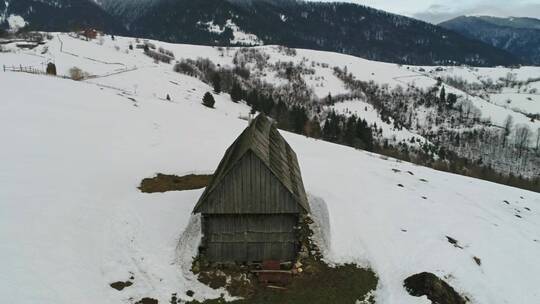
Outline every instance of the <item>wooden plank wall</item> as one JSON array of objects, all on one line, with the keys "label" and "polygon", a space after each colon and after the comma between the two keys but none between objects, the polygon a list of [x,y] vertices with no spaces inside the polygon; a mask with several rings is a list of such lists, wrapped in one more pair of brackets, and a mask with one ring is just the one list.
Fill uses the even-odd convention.
[{"label": "wooden plank wall", "polygon": [[204,214],[270,214],[293,213],[299,213],[301,208],[292,195],[264,164],[262,161],[251,152],[247,152],[244,156],[206,199],[206,201],[202,204],[200,212]]},{"label": "wooden plank wall", "polygon": [[298,221],[298,217],[290,214],[283,214],[281,215],[208,215],[204,217],[204,224],[203,233],[205,237],[206,253],[208,259],[217,262],[254,262],[268,260],[292,261],[296,257],[297,245],[296,235],[294,229]]}]

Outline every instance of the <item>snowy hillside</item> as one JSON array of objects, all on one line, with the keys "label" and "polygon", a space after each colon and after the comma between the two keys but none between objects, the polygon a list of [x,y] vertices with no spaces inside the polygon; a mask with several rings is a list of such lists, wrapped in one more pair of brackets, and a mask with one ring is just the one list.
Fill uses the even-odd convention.
[{"label": "snowy hillside", "polygon": [[[516,80],[523,81],[540,78],[540,67],[524,67],[519,69],[497,68],[472,68],[452,67],[437,71],[436,67],[424,67],[404,66],[367,60],[356,57],[334,53],[299,49],[294,55],[284,53],[278,46],[266,46],[257,48],[269,56],[268,63],[282,62],[303,63],[308,67],[313,68],[313,74],[302,76],[317,97],[324,98],[330,93],[336,95],[350,92],[342,81],[336,77],[332,71],[334,67],[346,67],[356,78],[381,84],[387,84],[391,87],[413,85],[423,89],[434,85],[438,76],[449,76],[462,78],[472,83],[478,83],[482,80],[490,79],[494,81],[514,73]],[[108,38],[88,42],[62,34],[55,34],[52,41],[32,51],[19,51],[15,53],[2,54],[0,64],[40,66],[50,61],[55,62],[63,74],[67,75],[70,67],[77,66],[93,75],[100,76],[118,71],[135,67],[139,69],[155,68],[171,71],[170,66],[156,66],[140,51],[129,51],[127,46],[137,44],[133,38],[118,37],[113,41]],[[221,48],[167,43],[149,40],[153,43],[173,52],[177,58],[208,58],[217,64],[232,66],[236,48]],[[492,119],[493,123],[502,124],[507,115],[513,116],[516,122],[529,123],[528,118],[502,106],[493,107],[485,104],[490,102],[478,99],[478,105],[484,117]],[[535,89],[532,100],[527,111],[533,114],[540,103],[540,79],[527,84],[522,90]],[[269,83],[282,81],[275,72],[266,67],[261,72]],[[540,126],[540,122],[530,124],[531,128]],[[466,93],[458,90],[457,93],[466,97]]]},{"label": "snowy hillside", "polygon": [[[15,66],[23,65],[42,68],[49,62],[54,62],[60,74],[69,75],[69,69],[76,66],[89,73],[92,78],[88,82],[104,86],[111,86],[127,94],[145,94],[159,96],[163,98],[169,93],[173,98],[183,98],[185,88],[181,88],[182,82],[178,78],[194,79],[173,72],[171,65],[156,64],[139,50],[129,51],[128,46],[137,44],[134,39],[118,37],[113,41],[109,38],[89,42],[63,34],[55,34],[52,40],[32,51],[18,51],[13,43],[7,47],[17,51],[13,53],[5,53],[0,56],[0,65]],[[304,80],[316,97],[323,99],[329,94],[336,95],[349,93],[343,82],[333,74],[332,67],[349,65],[351,70],[359,77],[382,83],[400,84],[391,76],[411,74],[407,70],[401,69],[396,65],[369,61],[350,56],[346,56],[323,52],[302,50],[295,56],[287,56],[281,52],[277,46],[260,47],[270,55],[269,63],[275,63],[280,61],[300,63],[309,58],[320,66],[315,68],[315,75],[304,76]],[[223,66],[232,66],[236,48],[221,49],[210,47],[152,42],[174,52],[178,58],[209,58],[214,62]],[[265,82],[286,85],[288,80],[279,77],[276,73],[265,66],[258,74]],[[389,128],[384,133],[389,139],[403,132]],[[379,115],[372,109],[374,118]],[[323,68],[320,63],[326,63]],[[376,118],[373,122],[381,121]]]},{"label": "snowy hillside", "polygon": [[[298,65],[303,64],[314,71],[302,76],[309,89],[313,90],[316,97],[323,99],[329,94],[336,95],[350,93],[343,82],[334,75],[333,67],[345,67],[358,79],[375,82],[382,85],[387,84],[392,88],[397,86],[427,88],[436,84],[436,78],[443,76],[462,78],[471,83],[479,83],[484,80],[496,81],[511,74],[515,75],[515,79],[521,81],[536,79],[523,87],[521,91],[533,90],[532,98],[524,110],[528,113],[535,113],[540,103],[540,79],[540,67],[524,67],[519,69],[497,68],[476,68],[454,67],[447,68],[404,66],[367,60],[356,57],[334,53],[299,49],[293,54],[288,54],[279,47],[273,46],[266,46],[257,48],[268,56],[268,63],[291,62]],[[129,51],[128,46],[137,44],[133,38],[116,37],[114,41],[107,37],[89,42],[62,34],[55,34],[52,40],[32,51],[20,51],[4,54],[0,58],[0,65],[19,65],[42,66],[50,61],[56,63],[61,73],[67,76],[69,68],[77,66],[95,76],[102,76],[134,68],[139,70],[154,69],[172,71],[169,65],[154,65],[150,59],[142,54],[142,50]],[[221,48],[179,44],[173,44],[149,40],[154,44],[173,52],[177,58],[207,58],[217,64],[225,66],[233,66],[233,61],[237,48]],[[483,117],[491,119],[494,124],[502,125],[505,118],[509,115],[513,117],[515,122],[529,125],[532,130],[540,126],[540,121],[532,122],[524,115],[512,110],[510,106],[497,104],[497,101],[475,99],[474,103],[480,110]],[[279,83],[284,81],[275,72],[265,65],[260,73],[267,82]],[[460,90],[456,90],[457,95],[464,97],[473,97]],[[104,78],[98,81],[106,85],[109,80]],[[8,45],[8,48],[16,49],[14,45]],[[497,94],[493,94],[495,100]]]},{"label": "snowy hillside", "polygon": [[[247,70],[249,80],[245,80],[245,87],[262,87],[291,104],[301,104],[322,122],[331,110],[346,116],[354,114],[365,120],[373,131],[376,142],[402,150],[401,153],[425,153],[434,160],[450,151],[458,157],[493,168],[496,174],[520,176],[531,179],[540,177],[537,169],[540,164],[540,92],[540,67],[506,68],[432,67],[404,66],[367,60],[335,53],[270,46],[251,48],[227,48],[174,44],[132,38],[104,36],[90,41],[61,33],[51,35],[52,39],[32,50],[20,50],[13,42],[2,47],[10,52],[0,55],[0,65],[32,67],[43,70],[48,62],[54,62],[60,74],[67,75],[72,67],[80,68],[89,82],[106,87],[113,87],[126,95],[143,94],[165,98],[168,93],[173,98],[183,98],[186,88],[176,80],[186,78],[173,70],[173,65],[160,63],[145,55],[142,46],[148,45],[174,56],[166,60],[188,64],[207,64],[223,71]],[[256,43],[256,38],[245,33],[233,31],[234,37],[249,43]],[[455,96],[454,105],[443,103],[438,96],[444,92]],[[519,135],[527,131],[527,138],[519,141]],[[507,129],[509,118],[513,124]]]},{"label": "snowy hillside", "polygon": [[[512,110],[516,112],[536,115],[540,115],[540,70],[536,67],[506,68],[501,67],[493,69],[464,67],[446,67],[437,69],[433,67],[424,67],[425,72],[432,77],[455,78],[479,86],[483,85],[487,87],[483,93],[487,95],[486,99],[497,106]],[[501,86],[496,88],[489,87],[491,82],[497,82]]]},{"label": "snowy hillside", "polygon": [[[51,60],[56,63],[59,74],[69,74],[70,67],[77,66],[91,75],[86,81],[78,82],[66,79],[24,73],[0,72],[0,136],[4,143],[0,156],[4,161],[0,176],[0,283],[0,293],[6,303],[133,303],[144,297],[153,297],[166,304],[175,292],[183,300],[193,299],[185,293],[191,289],[198,300],[219,297],[223,290],[213,290],[197,281],[190,268],[200,237],[198,219],[190,214],[203,190],[145,194],[136,189],[141,180],[159,172],[179,175],[213,171],[227,148],[246,126],[244,118],[251,109],[243,103],[232,103],[227,93],[216,95],[216,109],[201,106],[201,96],[212,88],[195,78],[173,72],[170,64],[155,63],[139,50],[129,51],[130,37],[88,42],[61,34],[34,50],[0,54],[0,65],[22,65],[39,67]],[[540,296],[540,194],[434,170],[359,150],[282,132],[298,155],[305,185],[316,220],[321,223],[328,246],[324,252],[326,260],[333,263],[355,262],[372,268],[380,278],[375,301],[382,304],[428,304],[428,299],[411,297],[403,287],[403,279],[425,270],[437,274],[476,304],[512,304],[535,303]],[[347,89],[330,70],[332,66],[346,66],[357,76],[396,85],[404,80],[429,85],[433,78],[403,67],[334,54],[301,50],[293,57],[285,55],[275,47],[263,47],[273,61],[310,59],[329,63],[329,67],[318,66],[311,82],[318,96],[345,94]],[[233,50],[158,43],[180,58],[207,57],[222,65],[231,64]],[[336,111],[357,112],[379,125],[379,115],[370,105],[358,100],[335,104]],[[515,112],[480,100],[483,114],[499,120],[499,112],[514,116],[516,121],[528,121]],[[385,136],[405,137],[418,135],[383,125]],[[127,281],[131,276],[134,284],[119,292],[108,285],[114,281]],[[459,247],[449,243],[447,237],[457,240]],[[267,74],[269,81],[280,78]]]}]

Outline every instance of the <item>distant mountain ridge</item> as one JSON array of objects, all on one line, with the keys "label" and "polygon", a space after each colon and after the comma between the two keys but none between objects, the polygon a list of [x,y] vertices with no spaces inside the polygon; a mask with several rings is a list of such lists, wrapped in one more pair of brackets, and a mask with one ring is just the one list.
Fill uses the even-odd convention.
[{"label": "distant mountain ridge", "polygon": [[505,18],[501,18],[486,16],[461,16],[445,22],[441,23],[440,26],[449,29],[473,39],[478,40],[498,48],[509,52],[518,57],[527,64],[540,65],[540,20],[532,18],[519,18],[513,17]]},{"label": "distant mountain ridge", "polygon": [[524,29],[540,29],[540,19],[531,18],[527,17],[510,17],[504,18],[489,16],[475,16],[475,18],[500,26],[504,26],[508,27]]},{"label": "distant mountain ridge", "polygon": [[244,32],[255,35],[266,44],[279,44],[291,47],[341,52],[369,59],[407,64],[465,64],[485,66],[490,65],[504,65],[521,63],[519,59],[505,52],[433,25],[413,19],[350,3],[331,3],[276,0],[197,0],[162,0],[157,2],[131,24],[130,28],[135,35],[181,43],[190,43],[210,45],[230,45],[232,32],[226,30],[221,32],[211,31],[200,24],[209,22],[223,29],[229,19]]},{"label": "distant mountain ridge", "polygon": [[[453,65],[465,64],[477,66],[513,65],[523,63],[521,59],[507,52],[448,30],[424,22],[351,3],[329,3],[288,0],[56,0],[9,0],[0,2],[0,13],[20,15],[27,21],[30,29],[53,31],[67,31],[87,27],[95,27],[114,34],[127,34],[144,38],[152,38],[171,42],[222,46],[260,44],[277,44],[292,47],[338,52],[379,61],[418,65]],[[6,21],[0,20],[0,26],[6,27]]]}]

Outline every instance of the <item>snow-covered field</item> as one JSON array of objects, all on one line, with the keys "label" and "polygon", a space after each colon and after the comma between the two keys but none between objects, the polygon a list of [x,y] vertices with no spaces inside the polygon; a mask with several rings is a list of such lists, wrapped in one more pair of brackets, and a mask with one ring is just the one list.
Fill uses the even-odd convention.
[{"label": "snow-covered field", "polygon": [[393,124],[383,121],[378,113],[371,104],[360,100],[351,100],[339,103],[332,107],[339,113],[347,115],[351,115],[353,114],[365,120],[370,125],[375,124],[378,128],[382,129],[382,133],[383,137],[389,139],[391,143],[396,143],[404,141],[410,143],[411,139],[414,139],[414,144],[418,146],[428,140],[406,129],[398,130],[394,128]]},{"label": "snow-covered field", "polygon": [[[88,82],[104,87],[117,89],[118,93],[127,96],[133,95],[165,99],[168,93],[173,100],[184,99],[200,90],[202,83],[192,78],[173,72],[170,64],[156,63],[135,47],[147,40],[133,38],[104,36],[92,41],[86,41],[65,33],[51,33],[52,39],[32,50],[20,50],[14,44],[3,46],[12,53],[2,53],[0,57],[0,66],[27,66],[43,70],[48,62],[54,62],[60,75],[69,75],[69,69],[77,66],[92,77]],[[334,67],[345,68],[357,79],[374,82],[380,85],[387,85],[391,88],[413,86],[426,89],[435,85],[437,77],[452,76],[463,78],[473,83],[479,83],[481,79],[491,78],[495,81],[511,72],[515,74],[518,81],[540,76],[540,67],[524,67],[520,69],[492,68],[445,67],[442,71],[436,67],[422,67],[406,66],[366,60],[352,56],[326,52],[299,49],[293,54],[288,53],[278,46],[262,46],[257,48],[268,56],[268,64],[276,64],[280,62],[291,62],[296,65],[303,64],[305,68],[314,70],[314,74],[303,75],[304,81],[317,98],[325,99],[329,94],[334,96],[351,93],[333,71]],[[509,115],[517,126],[528,126],[533,135],[540,127],[540,120],[532,120],[524,114],[538,113],[540,102],[539,95],[517,93],[515,89],[507,88],[501,95],[491,94],[489,100],[471,96],[464,92],[446,85],[446,93],[454,93],[462,99],[470,100],[479,113],[481,118],[488,120],[495,125],[502,126]],[[223,67],[234,65],[233,61],[238,48],[222,48],[192,45],[173,44],[150,40],[149,42],[172,52],[177,60],[186,59],[206,58]],[[370,123],[374,122],[383,127],[383,137],[394,143],[400,142],[410,146],[413,139],[423,142],[428,142],[420,133],[427,131],[422,125],[418,130],[397,129],[380,121],[380,114],[372,107],[368,107],[369,111],[357,112]],[[288,81],[277,75],[275,71],[267,66],[255,73],[263,80],[274,85],[285,85]],[[363,101],[351,100],[334,105],[336,110],[343,113],[345,109],[362,107]],[[533,82],[527,86],[529,90],[540,82]],[[426,114],[418,112],[421,121]],[[134,50],[129,49],[130,44]]]},{"label": "snow-covered field", "polygon": [[517,87],[504,87],[501,93],[497,93],[489,92],[489,101],[498,106],[512,110],[516,112],[536,114],[540,114],[540,69],[537,67],[526,67],[516,68],[507,68],[503,67],[491,68],[461,67],[409,67],[418,72],[423,69],[422,73],[431,77],[452,77],[462,79],[470,83],[477,84],[490,80],[494,82],[500,81],[504,83],[505,78],[520,82],[525,82],[525,84]]},{"label": "snow-covered field", "polygon": [[[188,301],[185,291],[193,290],[197,299],[217,297],[222,293],[200,284],[188,269],[199,239],[197,218],[190,214],[202,190],[144,195],[137,188],[141,180],[158,172],[182,175],[188,173],[213,171],[227,148],[248,123],[238,117],[249,113],[249,107],[231,102],[227,94],[216,95],[216,110],[200,105],[201,96],[211,88],[196,79],[171,72],[171,65],[157,64],[137,52],[123,53],[130,39],[117,37],[115,42],[106,39],[103,46],[62,35],[64,51],[76,52],[76,56],[54,50],[57,37],[48,43],[49,54],[40,54],[41,50],[0,54],[0,64],[26,64],[35,58],[38,64],[52,53],[61,74],[75,65],[99,77],[83,82],[23,73],[0,72],[0,136],[2,140],[0,182],[0,292],[3,302],[27,304],[100,303],[132,303],[143,297],[152,297],[167,304],[173,292]],[[380,278],[376,295],[377,303],[390,304],[429,303],[428,299],[411,297],[402,286],[405,277],[424,271],[436,273],[477,304],[537,303],[540,294],[540,194],[437,171],[358,150],[282,132],[298,155],[306,188],[315,203],[325,202],[328,213],[329,248],[324,258],[333,263],[355,262],[372,268]],[[318,61],[333,59],[335,65],[348,64],[351,72],[374,77],[392,71],[410,72],[399,66],[364,61],[353,57],[317,52]],[[177,57],[209,57],[226,64],[231,57],[220,56],[217,48],[162,44],[169,49],[173,49]],[[121,291],[110,288],[109,283],[128,280],[132,275],[134,284]],[[119,70],[116,60],[129,69],[122,73],[106,76]],[[462,249],[455,247],[447,241],[447,235],[457,240]],[[299,56],[308,56],[312,51],[298,50]],[[481,266],[476,264],[472,257],[481,258]],[[120,51],[115,51],[114,44],[121,44]],[[167,93],[172,100],[164,100]]]},{"label": "snow-covered field", "polygon": [[497,105],[508,108],[518,112],[536,114],[540,114],[540,94],[517,93],[511,91],[509,92],[505,92],[498,94],[491,94],[490,97],[491,102]]}]

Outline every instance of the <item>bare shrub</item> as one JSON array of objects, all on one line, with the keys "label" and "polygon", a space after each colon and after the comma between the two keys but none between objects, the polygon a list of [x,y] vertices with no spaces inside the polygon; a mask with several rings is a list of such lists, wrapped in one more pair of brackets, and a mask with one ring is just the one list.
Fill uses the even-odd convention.
[{"label": "bare shrub", "polygon": [[84,71],[77,67],[72,67],[69,71],[69,75],[72,80],[74,80],[79,81],[85,79],[87,76],[88,78],[88,73],[84,72]]}]

